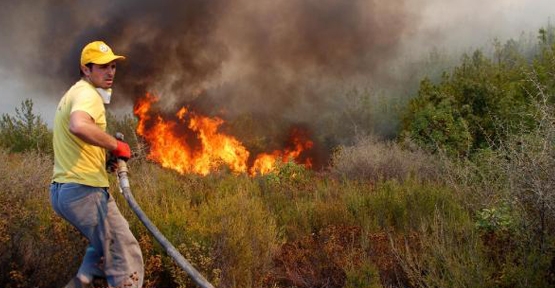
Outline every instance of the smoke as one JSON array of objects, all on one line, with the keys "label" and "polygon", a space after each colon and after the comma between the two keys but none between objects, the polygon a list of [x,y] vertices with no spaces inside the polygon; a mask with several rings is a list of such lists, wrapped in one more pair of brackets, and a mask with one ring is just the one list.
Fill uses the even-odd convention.
[{"label": "smoke", "polygon": [[412,45],[404,45],[406,50],[419,51],[431,46],[444,47],[448,49],[461,51],[483,47],[491,43],[493,39],[505,41],[511,38],[519,38],[522,33],[534,36],[540,27],[545,27],[555,14],[555,2],[551,0],[538,0],[534,1],[520,0],[493,0],[489,1],[473,0],[454,0],[450,1],[432,0],[411,1],[412,9],[418,10],[422,20],[419,24],[416,35],[410,38]]},{"label": "smoke", "polygon": [[[29,47],[25,60],[48,59],[26,63],[27,69],[34,69],[42,74],[57,75],[66,86],[77,78],[79,55],[82,47],[91,41],[101,39],[107,42],[115,52],[126,56],[128,60],[119,66],[115,87],[114,105],[131,104],[148,92],[159,95],[168,113],[175,113],[180,106],[187,105],[202,113],[221,117],[230,123],[238,119],[251,119],[255,129],[270,139],[284,133],[284,128],[300,124],[315,130],[318,117],[336,110],[337,86],[356,79],[380,78],[380,67],[396,55],[401,39],[418,19],[405,8],[405,0],[388,1],[352,0],[255,1],[251,0],[199,0],[167,1],[108,1],[89,7],[91,3],[78,1],[60,1],[52,5],[43,5],[40,10],[47,9],[36,22],[37,31],[33,38],[40,39],[41,47]],[[39,8],[24,4],[13,5],[4,11],[33,11],[37,12]],[[243,127],[230,125],[231,132],[238,134]],[[264,129],[271,126],[276,129]]]},{"label": "smoke", "polygon": [[549,15],[537,11],[553,11],[552,0],[535,1],[533,6],[524,0],[462,1],[420,0],[416,1],[398,0],[385,1],[371,0],[280,0],[274,1],[234,0],[94,1],[53,0],[49,1],[1,1],[0,6],[0,70],[3,80],[23,82],[54,103],[77,78],[80,51],[89,41],[104,40],[119,54],[125,55],[128,60],[119,64],[115,84],[114,105],[126,108],[149,91],[161,96],[161,104],[169,114],[185,104],[205,114],[222,117],[230,124],[232,132],[256,138],[241,130],[249,124],[254,134],[276,134],[284,127],[300,124],[314,130],[325,130],[318,119],[342,109],[344,104],[337,97],[347,85],[393,83],[390,65],[410,54],[421,55],[419,51],[429,51],[432,46],[452,45],[465,46],[480,44],[496,36],[515,35],[526,29],[535,29],[528,20],[544,17],[539,23],[544,23]]},{"label": "smoke", "polygon": [[[395,55],[401,38],[417,19],[405,10],[404,0],[386,2],[361,0],[351,1],[331,0],[278,1],[226,0],[209,1],[190,0],[186,1],[159,1],[155,4],[150,1],[120,1],[106,3],[104,9],[88,10],[89,20],[71,16],[70,12],[87,10],[81,2],[67,2],[66,13],[48,19],[46,38],[64,41],[64,45],[56,44],[64,52],[54,56],[61,61],[43,66],[44,73],[53,68],[64,79],[75,78],[80,48],[92,40],[103,39],[117,52],[127,56],[129,60],[120,69],[116,82],[120,103],[123,98],[133,101],[149,91],[159,94],[168,107],[184,104],[194,104],[205,113],[214,114],[225,112],[230,117],[247,113],[294,118],[304,122],[314,117],[314,105],[326,103],[326,97],[331,97],[330,89],[338,82],[356,78],[378,76],[377,69]],[[68,27],[82,26],[79,33],[67,32]]]}]

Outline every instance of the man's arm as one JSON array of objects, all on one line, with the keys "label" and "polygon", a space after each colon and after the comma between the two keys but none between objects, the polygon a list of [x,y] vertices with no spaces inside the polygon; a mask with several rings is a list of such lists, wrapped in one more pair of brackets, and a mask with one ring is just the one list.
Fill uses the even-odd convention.
[{"label": "man's arm", "polygon": [[109,151],[113,150],[117,148],[118,144],[116,139],[105,132],[96,125],[91,116],[87,113],[83,111],[73,111],[70,116],[69,128],[70,132],[85,142],[89,144],[101,147],[106,149]]}]

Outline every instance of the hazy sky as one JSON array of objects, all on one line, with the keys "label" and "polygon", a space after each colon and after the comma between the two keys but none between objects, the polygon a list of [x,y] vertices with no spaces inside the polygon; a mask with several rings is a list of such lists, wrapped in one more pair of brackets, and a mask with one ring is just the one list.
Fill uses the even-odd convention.
[{"label": "hazy sky", "polygon": [[[399,0],[403,8],[387,8],[404,10],[399,14],[411,18],[408,29],[402,29],[402,39],[396,43],[399,53],[394,57],[409,58],[429,51],[434,47],[465,49],[484,46],[495,37],[503,41],[511,37],[517,37],[522,33],[535,33],[538,29],[554,19],[555,13],[555,0]],[[43,59],[44,51],[62,49],[68,49],[74,42],[64,39],[59,39],[51,43],[47,43],[48,35],[43,35],[45,27],[57,27],[49,24],[56,21],[59,15],[69,15],[77,23],[90,23],[91,19],[79,18],[83,11],[73,11],[63,5],[65,1],[53,1],[52,5],[29,5],[9,4],[3,1],[0,5],[0,16],[5,20],[0,20],[0,51],[0,113],[13,113],[15,108],[26,98],[32,98],[35,103],[35,108],[47,122],[51,122],[56,103],[66,89],[73,83],[60,81],[63,77],[44,69],[34,69],[33,61],[39,61],[43,64],[47,64],[53,59]],[[370,9],[374,6],[371,0],[359,0],[370,4],[362,7]],[[342,3],[329,0],[325,3]],[[74,29],[86,29],[77,25]],[[383,13],[392,13],[396,11],[386,11]],[[369,13],[371,18],[377,15]],[[169,4],[166,9],[172,9]],[[242,4],[248,0],[241,0]]]},{"label": "hazy sky", "polygon": [[470,46],[479,46],[495,37],[506,39],[513,37],[518,37],[521,32],[530,32],[535,33],[541,26],[545,26],[555,15],[555,1],[550,0],[446,0],[425,0],[425,7],[422,11],[423,21],[420,26],[420,32],[432,35],[437,34],[436,41],[425,45],[445,45],[461,47]]}]

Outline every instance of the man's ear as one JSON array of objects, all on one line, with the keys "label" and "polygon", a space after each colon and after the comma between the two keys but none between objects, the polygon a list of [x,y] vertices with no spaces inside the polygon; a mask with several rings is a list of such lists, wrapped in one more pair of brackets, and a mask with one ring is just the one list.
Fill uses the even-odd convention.
[{"label": "man's ear", "polygon": [[80,67],[82,72],[83,72],[84,75],[88,77],[89,75],[90,77],[91,72],[89,68],[90,67],[84,66],[86,65],[81,65]]}]

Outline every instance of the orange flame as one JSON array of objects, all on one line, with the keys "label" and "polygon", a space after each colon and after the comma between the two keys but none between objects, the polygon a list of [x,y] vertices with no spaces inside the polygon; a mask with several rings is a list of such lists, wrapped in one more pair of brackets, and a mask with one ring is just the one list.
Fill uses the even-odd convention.
[{"label": "orange flame", "polygon": [[[297,130],[293,130],[290,141],[291,145],[283,151],[276,150],[271,153],[260,153],[255,159],[252,167],[248,169],[247,165],[250,153],[241,142],[232,136],[219,132],[219,127],[225,122],[221,119],[216,117],[212,118],[200,115],[184,107],[175,114],[177,120],[168,120],[152,112],[152,105],[160,99],[152,94],[147,93],[144,98],[139,99],[134,109],[134,113],[139,119],[137,130],[137,134],[143,137],[149,144],[150,151],[147,157],[167,168],[173,169],[181,173],[194,173],[202,175],[206,175],[224,165],[234,172],[243,173],[248,171],[251,175],[266,174],[273,170],[278,159],[284,162],[293,160],[300,164],[299,157],[303,151],[311,149],[314,143]],[[311,159],[307,157],[302,164],[308,167],[312,166]],[[185,129],[185,133],[176,131]]]},{"label": "orange flame", "polygon": [[[307,139],[305,135],[298,129],[294,129],[291,134],[290,139],[292,143],[291,147],[286,148],[284,151],[276,150],[271,153],[262,153],[258,155],[253,165],[249,171],[251,175],[262,174],[266,174],[274,170],[277,161],[286,162],[293,160],[297,160],[298,163],[299,157],[303,151],[311,149],[313,146],[313,142]],[[308,168],[312,168],[312,160],[308,158],[302,163]]]}]

